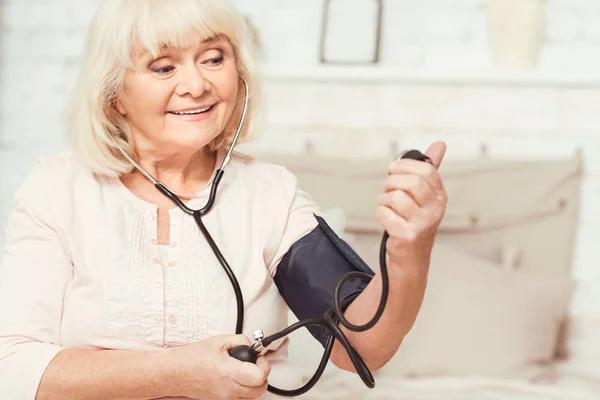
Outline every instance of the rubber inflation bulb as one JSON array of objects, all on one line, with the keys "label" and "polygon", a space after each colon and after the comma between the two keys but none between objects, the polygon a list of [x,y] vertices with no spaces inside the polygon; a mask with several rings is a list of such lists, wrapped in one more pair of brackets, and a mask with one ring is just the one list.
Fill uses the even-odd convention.
[{"label": "rubber inflation bulb", "polygon": [[257,353],[253,350],[251,346],[245,345],[239,345],[228,350],[229,355],[241,361],[246,362],[250,362],[255,364],[257,361]]}]

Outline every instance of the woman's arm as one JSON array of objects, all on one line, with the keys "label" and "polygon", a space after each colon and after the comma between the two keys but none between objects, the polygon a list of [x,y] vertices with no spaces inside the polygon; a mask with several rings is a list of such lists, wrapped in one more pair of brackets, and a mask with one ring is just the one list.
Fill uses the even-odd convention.
[{"label": "woman's arm", "polygon": [[195,399],[257,398],[267,390],[266,380],[270,370],[270,364],[262,357],[256,365],[235,360],[227,352],[228,348],[251,343],[244,335],[215,336],[198,342],[162,351],[150,352],[119,350],[89,350],[65,348],[61,342],[61,323],[65,296],[74,272],[71,260],[60,236],[61,232],[53,213],[52,202],[45,184],[48,180],[42,167],[39,163],[16,193],[9,219],[6,241],[0,253],[0,398],[9,400],[87,400],[152,399],[173,397]]},{"label": "woman's arm", "polygon": [[[443,158],[446,148],[444,143],[434,143],[426,153],[435,165],[413,160],[401,160],[390,164],[389,173],[384,192],[380,197],[377,215],[380,222],[389,235],[387,246],[389,285],[389,295],[385,310],[379,322],[372,328],[364,332],[351,332],[341,325],[343,332],[371,370],[379,369],[386,364],[397,351],[402,341],[413,325],[419,312],[425,293],[431,253],[438,227],[444,215],[447,202],[447,196],[437,170]],[[381,300],[382,277],[379,272],[364,290],[346,310],[345,316],[348,321],[356,325],[362,325],[372,319]],[[343,346],[336,340],[332,353],[331,360],[338,368],[356,372]]]},{"label": "woman's arm", "polygon": [[154,399],[172,396],[179,391],[176,386],[177,378],[169,352],[149,352],[118,350],[93,350],[63,349],[53,360],[44,373],[35,400],[69,400],[74,399],[99,400]]},{"label": "woman's arm", "polygon": [[[388,263],[389,275],[389,295],[385,309],[378,323],[372,328],[364,332],[351,332],[340,324],[340,328],[348,338],[353,347],[361,356],[371,371],[381,368],[390,360],[397,351],[403,339],[413,326],[421,306],[425,291],[427,279],[428,262],[424,261],[420,266],[418,262],[414,266],[404,265],[400,267]],[[355,325],[363,325],[373,318],[381,300],[382,279],[380,274],[376,274],[367,287],[346,310],[345,316],[348,321]],[[336,339],[330,360],[339,368],[352,372],[356,372],[343,346]]]},{"label": "woman's arm", "polygon": [[168,393],[173,380],[169,379],[168,363],[161,362],[168,354],[101,351],[87,351],[64,349],[60,344],[60,327],[63,308],[64,294],[73,272],[71,262],[61,242],[52,211],[52,205],[45,187],[45,172],[39,163],[16,192],[9,218],[5,243],[0,254],[0,391],[2,399],[32,400],[37,399],[113,399],[142,394],[147,399]]}]

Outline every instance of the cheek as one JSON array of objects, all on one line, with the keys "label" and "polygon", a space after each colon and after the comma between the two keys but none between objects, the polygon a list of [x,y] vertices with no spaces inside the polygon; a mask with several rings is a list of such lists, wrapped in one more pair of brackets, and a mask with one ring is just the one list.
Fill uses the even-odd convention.
[{"label": "cheek", "polygon": [[234,106],[238,95],[239,78],[235,67],[230,67],[227,71],[223,71],[215,82],[219,95],[222,101],[227,101],[232,106]]},{"label": "cheek", "polygon": [[125,102],[126,113],[131,117],[137,116],[141,117],[148,118],[149,114],[163,114],[170,99],[170,91],[165,89],[164,85],[160,85],[153,82],[138,82],[131,84],[124,88]]}]

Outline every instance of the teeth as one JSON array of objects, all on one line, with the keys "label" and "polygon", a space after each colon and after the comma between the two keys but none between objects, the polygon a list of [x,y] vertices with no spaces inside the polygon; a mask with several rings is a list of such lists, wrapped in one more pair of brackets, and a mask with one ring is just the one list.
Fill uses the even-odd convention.
[{"label": "teeth", "polygon": [[207,111],[212,107],[205,107],[207,108],[202,108],[200,109],[187,111],[181,112],[172,112],[173,114],[180,115],[189,115],[202,113]]}]

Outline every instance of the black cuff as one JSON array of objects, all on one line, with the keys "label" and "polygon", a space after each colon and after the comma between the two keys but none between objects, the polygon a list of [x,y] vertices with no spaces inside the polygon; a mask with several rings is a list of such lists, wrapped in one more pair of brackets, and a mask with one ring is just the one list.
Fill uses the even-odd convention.
[{"label": "black cuff", "polygon": [[[315,215],[318,225],[314,230],[294,243],[278,265],[274,280],[282,296],[291,310],[299,320],[310,319],[324,319],[325,313],[333,308],[335,287],[342,276],[349,272],[357,271],[366,273],[372,277],[374,273],[353,249],[331,229],[324,219]],[[352,278],[345,282],[340,292],[340,301],[344,310],[366,287],[369,283],[357,278]],[[319,327],[307,327],[310,333],[324,346],[328,337],[328,332]]]}]

